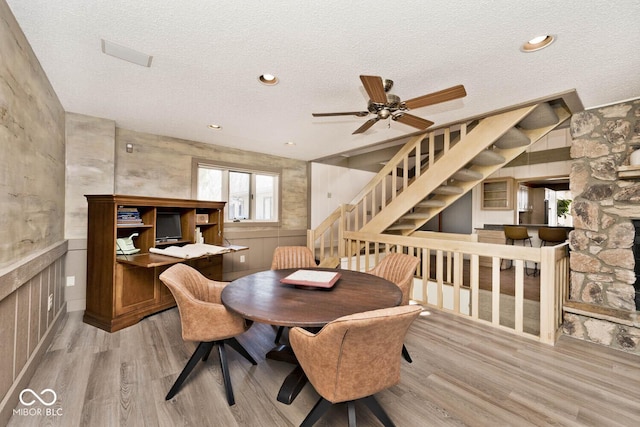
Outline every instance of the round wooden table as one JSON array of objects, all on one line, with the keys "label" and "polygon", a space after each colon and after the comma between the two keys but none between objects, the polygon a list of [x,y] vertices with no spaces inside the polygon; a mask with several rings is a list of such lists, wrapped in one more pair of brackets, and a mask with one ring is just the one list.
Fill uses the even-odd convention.
[{"label": "round wooden table", "polygon": [[321,327],[339,317],[356,313],[400,305],[402,298],[402,292],[394,283],[374,275],[349,270],[331,269],[313,269],[317,270],[338,272],[342,275],[330,289],[315,288],[311,289],[280,283],[281,279],[300,269],[284,269],[258,272],[235,280],[226,286],[221,295],[222,302],[229,309],[250,320],[280,326]]},{"label": "round wooden table", "polygon": [[[273,325],[317,329],[342,316],[372,310],[397,306],[402,302],[402,293],[399,287],[392,282],[374,275],[348,270],[318,268],[313,270],[340,272],[341,276],[333,286],[327,289],[298,287],[294,285],[282,283],[279,281],[300,269],[290,269],[262,271],[235,280],[226,286],[221,295],[222,302],[229,309],[250,320]],[[298,364],[291,348],[285,345],[280,345],[268,352],[265,358],[297,364],[296,368],[287,376],[279,391],[277,400],[290,405],[307,381],[306,376]]]}]

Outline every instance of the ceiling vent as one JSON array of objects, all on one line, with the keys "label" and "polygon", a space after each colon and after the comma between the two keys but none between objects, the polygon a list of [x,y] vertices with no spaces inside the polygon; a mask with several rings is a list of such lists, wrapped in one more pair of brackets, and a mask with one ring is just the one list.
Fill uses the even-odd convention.
[{"label": "ceiling vent", "polygon": [[144,53],[136,51],[127,47],[102,39],[101,42],[102,48],[102,52],[108,55],[145,67],[150,67],[153,57]]}]

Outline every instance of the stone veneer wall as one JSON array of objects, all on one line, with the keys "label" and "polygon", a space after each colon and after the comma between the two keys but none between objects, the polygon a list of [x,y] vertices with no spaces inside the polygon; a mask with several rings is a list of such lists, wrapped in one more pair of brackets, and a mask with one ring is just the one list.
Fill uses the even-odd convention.
[{"label": "stone veneer wall", "polygon": [[565,306],[565,322],[563,328],[565,333],[585,340],[640,354],[640,311],[640,307],[635,307],[633,242],[635,230],[631,220],[640,218],[640,181],[618,179],[616,167],[629,164],[629,155],[640,142],[640,99],[606,107],[590,110],[574,115],[571,120],[571,134],[573,138],[571,155],[574,160],[570,177],[573,201],[572,208],[575,229],[570,233],[570,249],[571,283],[568,302]]}]

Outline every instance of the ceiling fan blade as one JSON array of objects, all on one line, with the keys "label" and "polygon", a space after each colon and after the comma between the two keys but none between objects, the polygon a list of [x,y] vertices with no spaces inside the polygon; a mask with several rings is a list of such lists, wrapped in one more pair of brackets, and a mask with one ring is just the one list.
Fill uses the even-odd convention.
[{"label": "ceiling fan blade", "polygon": [[387,101],[387,99],[382,78],[379,76],[371,76],[361,75],[360,78],[367,93],[371,101],[375,103],[385,104]]},{"label": "ceiling fan blade", "polygon": [[423,130],[429,127],[435,123],[433,122],[410,114],[404,113],[404,114],[392,117],[393,119],[400,122],[413,127]]},{"label": "ceiling fan blade", "polygon": [[361,127],[360,127],[355,131],[351,134],[358,134],[363,133],[376,123],[379,119],[378,117],[367,120]]},{"label": "ceiling fan blade", "polygon": [[457,85],[446,89],[428,94],[405,101],[406,108],[413,109],[448,101],[466,96],[466,91],[463,85]]},{"label": "ceiling fan blade", "polygon": [[322,117],[337,116],[354,115],[352,116],[362,117],[366,116],[370,113],[367,111],[357,111],[355,112],[347,112],[325,113],[312,113],[313,118],[314,117]]}]

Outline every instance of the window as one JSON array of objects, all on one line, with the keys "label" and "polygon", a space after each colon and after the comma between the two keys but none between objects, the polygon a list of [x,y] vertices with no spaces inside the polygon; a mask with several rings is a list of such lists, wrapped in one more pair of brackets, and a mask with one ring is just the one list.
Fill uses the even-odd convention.
[{"label": "window", "polygon": [[278,222],[279,191],[279,179],[280,173],[277,171],[249,170],[231,165],[216,164],[199,161],[194,162],[196,182],[194,184],[196,191],[196,198],[200,200],[223,201],[227,202],[225,222]]}]

